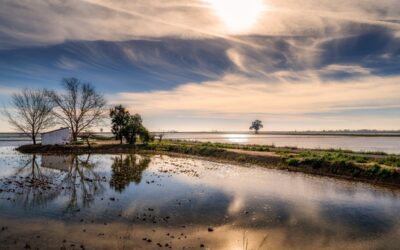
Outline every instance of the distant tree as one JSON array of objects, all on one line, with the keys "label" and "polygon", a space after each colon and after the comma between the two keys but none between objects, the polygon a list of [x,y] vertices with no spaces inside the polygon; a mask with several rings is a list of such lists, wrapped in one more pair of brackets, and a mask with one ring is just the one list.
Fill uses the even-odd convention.
[{"label": "distant tree", "polygon": [[130,113],[121,105],[117,105],[119,106],[116,106],[110,110],[110,115],[112,127],[111,131],[115,136],[117,140],[120,140],[120,144],[122,144],[123,138],[123,131],[127,124],[128,124],[130,117]]},{"label": "distant tree", "polygon": [[78,137],[81,132],[89,129],[99,124],[99,122],[103,119],[105,110],[106,102],[105,98],[94,89],[96,88],[89,83],[83,83],[79,80],[75,78],[65,78],[62,83],[65,93],[61,94],[49,90],[48,95],[53,102],[56,108],[55,114],[58,119],[59,123],[66,125],[71,129],[73,142],[76,142]]},{"label": "distant tree", "polygon": [[53,113],[53,102],[48,98],[46,90],[35,90],[25,89],[18,93],[13,94],[11,100],[11,111],[4,109],[4,112],[7,117],[10,124],[17,130],[28,136],[32,139],[33,144],[36,144],[36,136],[45,130],[54,126],[55,124],[55,119]]},{"label": "distant tree", "polygon": [[253,121],[249,129],[252,130],[254,130],[257,135],[258,133],[258,132],[262,127],[263,129],[262,121],[258,120],[254,120],[256,121]]}]

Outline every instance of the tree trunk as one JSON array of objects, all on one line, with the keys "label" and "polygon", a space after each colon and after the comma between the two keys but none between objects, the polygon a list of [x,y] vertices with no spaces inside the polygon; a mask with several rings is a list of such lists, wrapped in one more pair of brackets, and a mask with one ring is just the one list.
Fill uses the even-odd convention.
[{"label": "tree trunk", "polygon": [[33,145],[36,145],[36,137],[33,133],[32,135],[31,138],[32,136]]},{"label": "tree trunk", "polygon": [[72,138],[73,142],[77,143],[75,142],[77,142],[78,134],[77,132],[72,132]]},{"label": "tree trunk", "polygon": [[33,155],[32,160],[32,178],[35,179],[35,169],[36,155]]},{"label": "tree trunk", "polygon": [[136,136],[137,135],[133,134],[131,136],[130,134],[129,141],[130,146],[131,145],[135,145],[136,140]]}]

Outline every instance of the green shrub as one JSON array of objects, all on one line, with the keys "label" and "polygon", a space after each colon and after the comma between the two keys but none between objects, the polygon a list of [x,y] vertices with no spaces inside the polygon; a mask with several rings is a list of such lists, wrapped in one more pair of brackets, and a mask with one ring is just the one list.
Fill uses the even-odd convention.
[{"label": "green shrub", "polygon": [[299,166],[301,161],[299,159],[295,158],[290,158],[286,160],[287,164],[290,166]]},{"label": "green shrub", "polygon": [[395,167],[400,167],[400,157],[393,156],[389,156],[378,160],[379,163],[382,164]]},{"label": "green shrub", "polygon": [[371,173],[376,174],[380,171],[381,168],[379,164],[374,164],[369,170],[369,172],[373,172]]},{"label": "green shrub", "polygon": [[360,169],[355,168],[354,170],[353,168],[352,176],[355,177],[359,176],[360,174]]}]

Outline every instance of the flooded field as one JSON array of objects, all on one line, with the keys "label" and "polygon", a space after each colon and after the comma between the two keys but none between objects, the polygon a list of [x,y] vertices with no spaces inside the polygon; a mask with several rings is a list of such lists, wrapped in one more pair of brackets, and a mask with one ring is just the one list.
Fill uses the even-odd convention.
[{"label": "flooded field", "polygon": [[237,133],[166,133],[164,138],[170,139],[191,140],[206,142],[236,143],[243,144],[272,145],[283,147],[287,146],[292,147],[307,148],[316,149],[314,148],[329,149],[344,149],[356,151],[371,152],[383,152],[393,154],[400,154],[400,136],[354,136],[332,135],[296,135],[274,134],[259,134]]},{"label": "flooded field", "polygon": [[[287,146],[292,147],[316,149],[314,148],[329,149],[343,149],[366,152],[383,152],[391,154],[400,154],[400,136],[376,136],[359,135],[355,136],[343,135],[301,135],[279,134],[262,134],[240,133],[198,133],[180,132],[178,133],[164,133],[164,138],[167,139],[210,142],[212,142],[246,144],[269,145],[274,145],[278,147],[283,147]],[[28,138],[20,135],[18,137],[6,134],[0,135],[0,147],[4,145],[17,145],[30,144],[31,142]],[[112,133],[103,133],[102,136],[112,136]]]},{"label": "flooded field", "polygon": [[12,147],[0,147],[0,249],[224,249],[228,250],[243,249],[397,249],[400,245],[400,191],[370,185],[256,167],[217,163],[199,159],[175,157],[160,155],[102,155],[56,156],[22,155],[14,151]]}]

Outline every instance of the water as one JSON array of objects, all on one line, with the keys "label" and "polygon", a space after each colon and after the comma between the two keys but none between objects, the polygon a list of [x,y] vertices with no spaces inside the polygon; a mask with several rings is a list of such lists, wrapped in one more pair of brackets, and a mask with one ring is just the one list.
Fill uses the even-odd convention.
[{"label": "water", "polygon": [[31,144],[31,141],[12,141],[0,140],[0,147],[15,146],[15,147],[28,144]]},{"label": "water", "polygon": [[[391,154],[400,154],[400,136],[349,136],[327,135],[297,135],[257,134],[259,135],[244,133],[165,133],[164,138],[167,139],[174,139],[198,141],[209,142],[235,143],[244,144],[273,145],[282,147],[286,146],[303,148],[342,149],[367,152],[383,152]],[[8,134],[0,134],[0,146],[9,145],[11,143],[15,146],[32,143],[26,137],[20,136],[11,136]],[[102,136],[112,136],[112,133],[103,133]]]},{"label": "water", "polygon": [[20,249],[28,246],[32,249],[81,249],[81,244],[84,249],[171,249],[276,249],[397,249],[400,244],[400,191],[370,185],[263,168],[218,163],[199,159],[175,157],[160,155],[131,155],[127,154],[111,155],[51,156],[22,155],[14,151],[12,147],[0,147],[0,248],[5,249]]},{"label": "water", "polygon": [[390,136],[354,136],[302,135],[269,135],[261,134],[257,135],[253,134],[225,133],[166,133],[164,138],[172,139],[191,140],[228,143],[250,144],[267,145],[273,145],[282,147],[286,146],[303,148],[344,149],[356,151],[373,152],[383,152],[387,153],[400,154],[400,137]]}]

